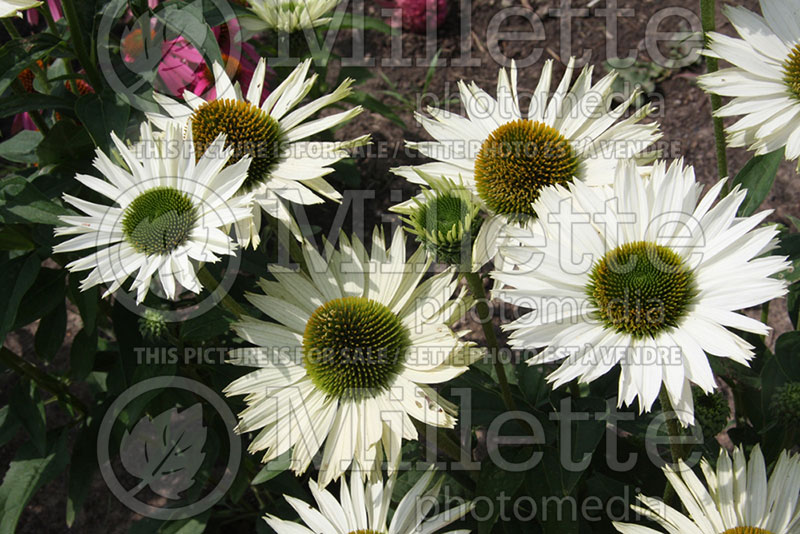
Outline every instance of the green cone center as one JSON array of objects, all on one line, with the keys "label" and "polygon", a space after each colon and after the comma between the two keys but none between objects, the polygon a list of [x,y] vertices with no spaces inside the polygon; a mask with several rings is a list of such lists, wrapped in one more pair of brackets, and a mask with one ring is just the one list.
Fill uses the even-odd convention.
[{"label": "green cone center", "polygon": [[695,294],[693,275],[680,257],[668,248],[648,242],[636,242],[623,245],[609,252],[594,266],[587,291],[591,303],[597,307],[601,321],[609,328],[629,334],[636,338],[651,337],[676,326],[686,314]]},{"label": "green cone center", "polygon": [[248,102],[229,99],[208,101],[193,113],[190,120],[196,155],[198,160],[219,135],[224,132],[227,136],[225,147],[232,147],[234,152],[227,165],[231,165],[250,155],[253,159],[241,191],[246,193],[270,177],[271,172],[279,160],[283,143],[279,123],[264,111]]},{"label": "green cone center", "polygon": [[480,206],[471,200],[468,193],[464,191],[453,191],[430,194],[426,194],[426,198],[410,216],[411,230],[423,246],[440,261],[451,264],[460,264],[471,257],[472,245],[483,221],[479,214]]},{"label": "green cone center", "polygon": [[316,386],[330,396],[342,399],[371,397],[389,389],[402,367],[406,352],[410,345],[408,330],[388,307],[373,300],[361,297],[346,297],[327,302],[315,310],[306,325],[303,341],[303,362],[309,377]]},{"label": "green cone center", "polygon": [[544,187],[570,182],[579,168],[579,160],[568,140],[556,129],[536,121],[521,119],[500,126],[484,141],[475,162],[475,180],[478,193],[489,209],[495,213],[512,216],[535,215],[532,205],[538,198]]},{"label": "green cone center", "polygon": [[176,189],[168,187],[158,187],[145,192],[128,205],[123,215],[122,226],[124,235],[128,242],[139,252],[149,255],[167,254],[186,242],[198,218],[197,208],[186,194]]},{"label": "green cone center", "polygon": [[800,99],[800,44],[797,44],[791,51],[783,66],[784,74],[784,80],[793,96],[796,98]]}]

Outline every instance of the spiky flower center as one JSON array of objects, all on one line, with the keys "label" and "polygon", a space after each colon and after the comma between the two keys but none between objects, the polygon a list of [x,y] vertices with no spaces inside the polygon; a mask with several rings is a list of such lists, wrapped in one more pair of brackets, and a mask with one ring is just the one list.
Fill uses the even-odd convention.
[{"label": "spiky flower center", "polygon": [[423,246],[440,261],[454,265],[458,265],[470,260],[472,246],[483,221],[479,214],[480,208],[469,196],[468,192],[455,190],[438,193],[426,193],[426,201],[420,203],[415,211],[411,213],[408,221],[411,225],[411,230]]},{"label": "spiky flower center", "polygon": [[726,530],[721,534],[772,534],[772,532],[767,530],[755,527],[736,527]]},{"label": "spiky flower center", "polygon": [[696,423],[700,425],[703,435],[707,438],[714,437],[726,427],[730,417],[730,409],[728,401],[722,393],[718,391],[710,394],[706,394],[699,388],[692,388]]},{"label": "spiky flower center", "polygon": [[778,388],[775,392],[772,399],[771,406],[772,410],[778,415],[778,419],[787,426],[795,426],[800,425],[800,382],[788,382]]},{"label": "spiky flower center", "polygon": [[578,169],[579,160],[570,143],[558,130],[540,122],[522,119],[501,125],[484,141],[475,162],[475,181],[479,195],[493,212],[510,216],[535,215],[532,205],[544,187],[570,182]]},{"label": "spiky flower center", "polygon": [[796,98],[800,99],[800,44],[797,44],[791,51],[783,66],[784,74],[784,80],[793,96]]},{"label": "spiky flower center", "polygon": [[375,530],[369,529],[362,529],[354,531],[353,531],[348,534],[384,534],[383,532]]},{"label": "spiky flower center", "polygon": [[198,211],[191,199],[185,193],[170,187],[157,187],[138,196],[125,210],[122,221],[123,234],[136,251],[149,255],[167,254],[186,242],[198,218]]},{"label": "spiky flower center", "polygon": [[280,127],[276,120],[258,107],[248,102],[229,99],[222,99],[208,102],[200,106],[192,115],[190,121],[195,146],[196,158],[200,158],[219,135],[224,132],[227,136],[226,147],[232,147],[234,152],[227,165],[231,165],[248,155],[253,158],[241,192],[251,191],[256,185],[266,180],[279,158],[283,143]]},{"label": "spiky flower center", "polygon": [[686,314],[695,294],[693,275],[679,255],[668,248],[648,242],[636,242],[623,245],[609,252],[594,266],[587,291],[591,303],[596,306],[601,320],[608,328],[629,334],[636,338],[651,337],[677,325]]},{"label": "spiky flower center", "polygon": [[347,399],[370,397],[388,389],[403,365],[405,354],[410,344],[408,331],[397,316],[386,306],[373,300],[362,297],[346,297],[330,301],[317,308],[311,316],[306,326],[303,341],[303,360],[305,368],[313,383],[328,395],[336,398]]}]

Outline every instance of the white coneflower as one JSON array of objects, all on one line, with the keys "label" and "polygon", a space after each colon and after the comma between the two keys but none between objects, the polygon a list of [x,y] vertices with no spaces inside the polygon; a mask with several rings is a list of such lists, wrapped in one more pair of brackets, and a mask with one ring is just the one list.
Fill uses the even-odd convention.
[{"label": "white coneflower", "polygon": [[[755,445],[748,462],[741,447],[735,449],[732,455],[721,449],[715,470],[703,458],[701,466],[706,482],[705,486],[689,467],[681,461],[677,472],[668,467],[663,470],[689,515],[671,507],[659,499],[640,495],[637,499],[644,505],[632,507],[639,514],[657,523],[669,534],[797,534],[800,530],[800,508],[797,503],[800,496],[800,456],[782,452],[769,478],[760,446]],[[657,534],[660,532],[647,527],[626,523],[614,522],[615,529],[624,534]]]},{"label": "white coneflower", "polygon": [[6,18],[16,16],[22,16],[20,12],[26,10],[35,8],[42,5],[43,1],[19,0],[0,0],[0,18]]},{"label": "white coneflower", "polygon": [[299,106],[314,84],[318,75],[308,76],[311,60],[304,61],[261,103],[267,61],[260,59],[246,96],[237,83],[233,84],[222,66],[214,64],[216,100],[207,101],[188,91],[184,92],[185,104],[159,94],[153,95],[167,115],[149,113],[148,118],[157,126],[163,128],[173,122],[179,123],[187,134],[191,132],[199,157],[221,133],[227,134],[227,145],[234,149],[232,163],[248,155],[253,159],[241,192],[253,192],[255,201],[252,217],[247,226],[237,228],[242,244],[258,245],[262,209],[289,227],[298,240],[303,236],[290,210],[290,204],[310,205],[324,202],[324,197],[338,202],[343,197],[323,178],[334,170],[331,165],[348,156],[347,149],[367,143],[369,136],[343,142],[308,141],[309,137],[333,128],[357,116],[362,110],[361,106],[309,121],[317,112],[351,95],[352,79],[347,79],[331,93]]},{"label": "white coneflower", "polygon": [[232,352],[232,364],[262,367],[233,382],[225,389],[226,395],[245,395],[248,408],[241,413],[237,432],[260,431],[249,446],[251,451],[265,450],[264,463],[292,449],[293,469],[299,474],[306,470],[316,452],[325,446],[318,480],[323,488],[352,464],[360,470],[373,472],[384,456],[394,464],[399,460],[401,440],[418,437],[410,417],[440,427],[451,427],[455,424],[454,407],[430,387],[460,375],[482,353],[464,341],[449,327],[467,311],[468,302],[463,291],[455,298],[451,298],[459,283],[450,270],[420,282],[430,264],[421,248],[406,262],[405,237],[399,228],[388,250],[379,231],[373,235],[371,256],[357,239],[348,240],[342,233],[338,250],[328,246],[323,257],[308,244],[303,247],[309,274],[276,267],[270,269],[276,280],[259,283],[265,294],[248,294],[250,302],[280,324],[270,323],[247,317],[233,325],[238,335],[258,346],[259,350],[243,349]]},{"label": "white coneflower", "polygon": [[718,110],[717,117],[744,116],[727,128],[728,142],[733,147],[747,147],[759,154],[766,154],[785,147],[787,160],[794,161],[800,157],[800,48],[800,0],[761,0],[762,17],[742,7],[723,6],[724,12],[742,39],[738,39],[714,32],[709,33],[709,49],[706,54],[729,62],[734,66],[698,77],[698,83],[706,91],[725,97],[733,97],[732,101]]},{"label": "white coneflower", "polygon": [[[380,480],[365,485],[360,476],[353,473],[349,487],[343,478],[340,487],[340,497],[338,501],[334,495],[312,481],[308,484],[319,508],[314,508],[301,500],[288,496],[283,496],[298,514],[306,526],[283,520],[268,514],[265,519],[269,526],[279,534],[433,534],[439,532],[448,525],[466,515],[472,507],[472,503],[465,503],[430,517],[428,515],[438,496],[443,480],[434,483],[435,470],[430,468],[401,499],[390,521],[389,516],[392,495],[397,477],[391,476],[385,484]],[[468,534],[470,530],[454,530],[445,534]]]},{"label": "white coneflower", "polygon": [[255,16],[241,16],[240,20],[244,28],[252,32],[260,32],[266,30],[288,33],[306,29],[312,29],[331,21],[330,13],[338,6],[339,0],[247,0],[247,4],[250,10]]},{"label": "white coneflower", "polygon": [[786,292],[786,283],[772,276],[788,267],[784,257],[760,256],[775,246],[778,230],[772,225],[758,228],[770,212],[739,219],[736,214],[747,193],[737,188],[712,207],[725,182],[717,183],[701,200],[693,169],[679,161],[667,168],[665,163],[654,164],[649,179],[641,176],[633,162],[619,168],[611,197],[575,181],[568,191],[546,189],[534,206],[539,216],[538,228],[528,226],[519,232],[520,245],[500,251],[508,263],[492,276],[507,287],[494,293],[503,300],[534,309],[505,328],[511,331],[510,344],[517,349],[547,348],[528,362],[534,364],[564,361],[549,378],[557,387],[576,378],[588,383],[620,364],[619,403],[630,405],[638,398],[641,411],[650,410],[663,385],[683,425],[694,423],[691,382],[710,393],[716,386],[707,353],[745,364],[753,357],[752,347],[727,327],[764,335],[769,332],[766,324],[735,312],[777,298]]},{"label": "white coneflower", "polygon": [[[617,74],[612,72],[592,86],[593,67],[586,66],[571,86],[575,60],[571,58],[564,76],[551,96],[553,60],[546,61],[526,114],[522,113],[518,92],[516,64],[512,62],[510,73],[503,69],[499,71],[496,99],[472,83],[459,82],[460,97],[467,114],[466,118],[445,110],[428,108],[431,118],[418,114],[417,119],[435,141],[407,142],[408,146],[437,161],[420,165],[395,168],[394,172],[413,183],[426,184],[425,175],[444,177],[471,191],[492,216],[483,227],[477,239],[482,256],[493,257],[497,245],[494,241],[502,224],[509,220],[517,222],[535,214],[532,207],[542,190],[557,184],[564,185],[576,180],[595,186],[609,186],[619,163],[631,159],[643,164],[654,159],[654,155],[646,156],[645,152],[661,136],[655,123],[639,124],[651,111],[649,104],[625,120],[620,120],[638,96],[634,95],[616,108],[610,109],[612,86]],[[494,239],[486,239],[490,231]]]},{"label": "white coneflower", "polygon": [[193,143],[183,141],[183,135],[177,127],[169,127],[163,135],[155,136],[147,124],[141,126],[140,150],[129,148],[112,133],[112,139],[127,168],[122,168],[113,162],[98,148],[94,166],[106,180],[87,175],[77,175],[76,180],[114,202],[114,206],[97,204],[64,194],[65,202],[87,215],[59,217],[67,226],[56,228],[56,235],[76,236],[54,247],[54,254],[95,248],[99,250],[67,265],[70,271],[91,271],[81,284],[83,290],[99,284],[108,284],[106,295],[113,293],[131,276],[136,275],[130,288],[137,291],[137,302],[143,301],[155,276],[168,299],[175,299],[180,288],[199,293],[202,288],[196,276],[197,262],[217,262],[221,255],[234,255],[238,245],[227,235],[230,226],[250,219],[252,195],[236,195],[246,178],[251,159],[247,156],[231,166],[226,166],[234,151],[222,148],[226,140],[222,134],[212,144],[213,149],[197,160]]}]

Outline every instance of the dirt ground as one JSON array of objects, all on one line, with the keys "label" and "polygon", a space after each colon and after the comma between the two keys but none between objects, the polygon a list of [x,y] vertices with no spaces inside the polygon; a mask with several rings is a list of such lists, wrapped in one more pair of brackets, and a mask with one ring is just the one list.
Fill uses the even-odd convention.
[{"label": "dirt ground", "polygon": [[[444,26],[440,29],[436,47],[441,49],[441,60],[448,60],[448,66],[436,69],[428,91],[436,95],[457,95],[455,84],[458,80],[473,81],[493,95],[499,66],[491,56],[489,43],[497,39],[485,38],[493,16],[502,7],[532,7],[541,19],[546,38],[539,43],[501,42],[498,46],[505,56],[519,59],[527,56],[535,46],[545,50],[535,65],[519,70],[520,89],[532,90],[536,85],[541,67],[546,59],[558,57],[562,36],[570,35],[574,54],[589,51],[596,79],[604,72],[603,61],[607,59],[606,42],[613,32],[596,10],[612,4],[614,0],[573,0],[574,9],[595,3],[588,17],[575,15],[567,32],[562,31],[563,18],[549,16],[549,10],[559,6],[560,1],[472,0],[470,54],[481,63],[474,67],[449,66],[449,60],[461,57],[461,12],[454,5]],[[390,167],[421,162],[402,150],[401,139],[418,140],[427,138],[427,134],[414,120],[412,111],[381,92],[389,88],[380,76],[375,76],[360,87],[392,108],[406,124],[407,130],[377,114],[365,113],[336,133],[338,138],[351,138],[369,131],[378,147],[387,147],[386,152],[367,154],[357,160],[363,177],[358,189],[375,190],[375,198],[366,203],[366,229],[386,218],[388,207],[415,193],[415,189],[389,172]],[[657,84],[652,100],[658,106],[655,114],[664,135],[661,146],[668,147],[665,157],[684,157],[705,184],[716,181],[717,171],[709,99],[695,84],[695,77],[704,71],[704,64],[698,63],[672,74]],[[24,512],[17,532],[44,534],[70,532],[91,533],[95,532],[124,533],[137,518],[111,496],[98,475],[85,507],[72,530],[65,527],[66,479],[63,475],[39,492]],[[683,8],[694,14],[698,13],[698,0],[618,0],[617,7],[631,11],[619,19],[618,33],[621,55],[626,49],[637,48],[639,60],[646,61],[645,28],[654,15],[665,8]],[[783,163],[773,188],[763,207],[776,210],[771,219],[789,225],[787,215],[800,216],[800,190],[793,164]],[[380,71],[396,85],[398,91],[413,100],[425,83],[427,65],[406,67],[375,67],[372,72]],[[365,46],[369,55],[378,59],[390,57],[392,49],[387,35],[368,31]],[[402,42],[404,57],[425,58],[425,36],[405,34]],[[6,343],[16,351],[32,355],[32,329],[10,335]],[[772,305],[771,322],[779,332],[789,328],[784,306]],[[744,149],[729,150],[730,170],[735,174],[751,156]],[[512,17],[500,26],[503,31],[530,31],[530,25],[523,17]],[[0,451],[0,472],[4,472],[21,441],[20,437]],[[665,19],[658,29],[663,32],[682,30],[678,16]],[[0,405],[15,379],[7,374],[0,376]],[[349,35],[343,32],[335,50],[345,56],[351,45]],[[733,28],[719,15],[720,31],[733,36]],[[735,2],[757,11],[757,0]],[[74,334],[80,321],[72,314],[70,329]],[[557,60],[556,79],[564,72],[564,65]],[[377,15],[377,7],[370,5],[367,11]],[[401,199],[390,191],[401,190]]]}]

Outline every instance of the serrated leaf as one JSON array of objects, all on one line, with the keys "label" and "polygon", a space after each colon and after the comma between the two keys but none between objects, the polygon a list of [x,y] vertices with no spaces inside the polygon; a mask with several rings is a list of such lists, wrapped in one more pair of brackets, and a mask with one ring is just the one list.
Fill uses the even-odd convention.
[{"label": "serrated leaf", "polygon": [[784,158],[785,149],[783,148],[771,153],[753,157],[742,169],[735,178],[732,185],[740,185],[747,190],[747,196],[739,208],[738,215],[742,217],[752,215],[757,210],[769,193],[774,182],[779,167]]},{"label": "serrated leaf", "polygon": [[45,454],[40,454],[34,447],[24,446],[19,449],[15,457],[11,462],[0,487],[0,534],[14,534],[18,521],[25,506],[36,491],[59,475],[65,468],[69,459],[67,444],[68,431],[61,432],[57,439],[53,439]]},{"label": "serrated leaf", "polygon": [[148,415],[139,421],[130,433],[126,430],[121,441],[120,456],[124,469],[141,480],[137,488],[149,487],[153,492],[167,499],[176,500],[181,498],[180,493],[192,487],[195,482],[194,477],[201,465],[205,456],[203,449],[206,440],[207,430],[202,421],[202,404],[198,403],[180,413],[176,407],[165,411],[152,420]]}]

